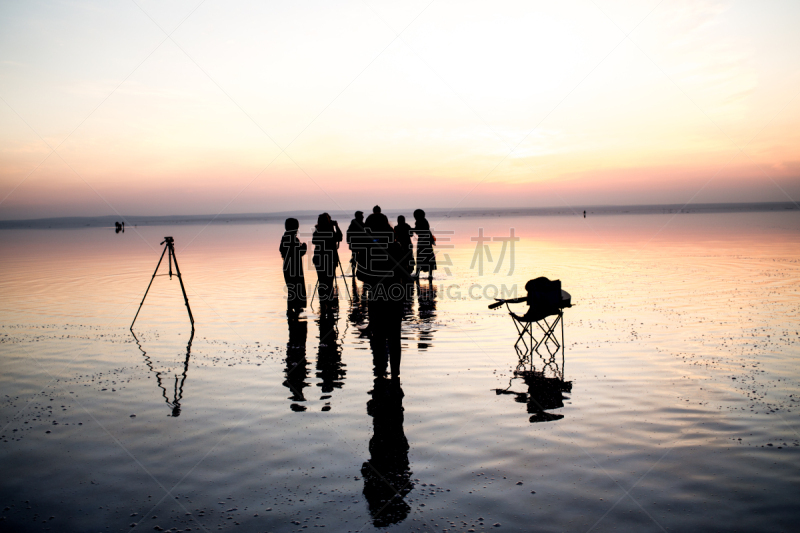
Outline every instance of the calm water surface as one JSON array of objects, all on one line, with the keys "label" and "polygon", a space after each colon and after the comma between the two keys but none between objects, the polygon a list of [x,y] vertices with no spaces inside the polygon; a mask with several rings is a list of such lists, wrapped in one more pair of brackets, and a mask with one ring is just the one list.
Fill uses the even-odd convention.
[{"label": "calm water surface", "polygon": [[[7,231],[0,233],[0,528],[15,531],[296,531],[323,527],[336,531],[482,531],[608,531],[625,528],[643,531],[791,531],[800,517],[800,370],[800,227],[796,213],[763,214],[610,216],[603,217],[454,218],[430,221],[439,233],[436,279],[419,284],[407,302],[403,328],[402,394],[374,375],[360,283],[340,279],[340,310],[333,320],[320,319],[316,302],[291,329],[287,321],[278,243],[283,228],[277,225],[231,225],[130,228],[122,235],[110,229]],[[503,309],[486,309],[498,292],[523,294],[524,281],[542,275],[561,280],[576,304],[565,312],[566,355],[562,370],[573,388],[540,412],[535,391],[512,375],[517,363],[514,325]],[[158,259],[163,235],[172,235],[197,326],[193,337],[177,279],[157,276],[132,333],[128,329]],[[512,257],[502,240],[478,241],[483,237],[518,237]],[[396,491],[370,473],[369,461],[401,489]],[[315,272],[305,268],[312,291]]]}]

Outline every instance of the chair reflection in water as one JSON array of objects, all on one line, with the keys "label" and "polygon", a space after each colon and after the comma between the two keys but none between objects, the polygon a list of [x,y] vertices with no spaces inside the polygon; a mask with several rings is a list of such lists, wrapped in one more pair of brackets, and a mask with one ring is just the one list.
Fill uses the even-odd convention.
[{"label": "chair reflection in water", "polygon": [[[564,416],[545,411],[563,407],[563,392],[571,392],[572,383],[564,380],[564,309],[571,307],[571,295],[562,289],[559,279],[552,281],[544,277],[540,277],[527,282],[525,286],[527,293],[525,297],[497,301],[488,307],[493,310],[505,304],[518,333],[514,346],[519,360],[507,389],[496,389],[496,394],[515,394],[517,402],[527,403],[531,422],[540,422],[560,419]],[[528,388],[528,393],[517,393],[510,390],[513,380],[518,378],[524,380]],[[510,304],[525,303],[530,307],[523,316],[512,311]],[[559,351],[561,356],[560,365],[558,359]]]}]

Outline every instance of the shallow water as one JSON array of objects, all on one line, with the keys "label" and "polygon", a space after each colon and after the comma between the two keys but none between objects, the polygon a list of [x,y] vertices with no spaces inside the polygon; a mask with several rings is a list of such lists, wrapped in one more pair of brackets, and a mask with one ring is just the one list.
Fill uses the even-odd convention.
[{"label": "shallow water", "polygon": [[[337,531],[404,530],[458,531],[479,530],[605,531],[634,527],[638,530],[790,530],[800,516],[800,420],[798,416],[800,323],[800,228],[796,212],[589,217],[452,218],[430,221],[439,233],[438,269],[434,283],[421,282],[408,304],[403,325],[402,395],[373,375],[372,355],[360,303],[351,304],[340,278],[340,311],[333,325],[318,318],[316,301],[290,339],[277,245],[283,228],[269,224],[129,228],[121,235],[110,229],[4,231],[0,307],[0,528],[12,530],[94,531],[189,530],[294,531],[323,526]],[[497,290],[522,295],[524,282],[540,275],[561,279],[575,306],[565,312],[566,358],[557,362],[573,389],[557,398],[542,398],[516,378],[504,395],[518,362],[514,326],[504,309],[487,310]],[[158,260],[163,236],[172,234],[197,328],[186,356],[191,329],[177,279],[157,276],[132,333],[128,329]],[[520,237],[498,268],[503,241],[488,241],[481,275],[475,252],[480,227],[485,237]],[[369,462],[401,480],[399,495],[370,473]],[[306,266],[306,280],[313,284],[316,274]]]}]

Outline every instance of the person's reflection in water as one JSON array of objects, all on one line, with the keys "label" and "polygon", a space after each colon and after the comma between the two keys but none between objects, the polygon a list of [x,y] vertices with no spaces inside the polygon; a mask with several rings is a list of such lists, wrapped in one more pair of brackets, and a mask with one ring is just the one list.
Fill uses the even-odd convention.
[{"label": "person's reflection in water", "polygon": [[290,303],[287,312],[289,335],[286,352],[286,378],[283,384],[292,392],[289,398],[293,403],[289,406],[293,411],[298,412],[306,411],[306,407],[297,403],[306,401],[302,390],[310,385],[306,381],[308,374],[306,355],[307,322],[299,316],[298,310],[292,308]]},{"label": "person's reflection in water", "polygon": [[354,278],[352,281],[352,298],[348,318],[353,325],[360,330],[366,320],[367,304],[368,297],[366,288],[364,286],[360,292]]},{"label": "person's reflection in water", "polygon": [[436,300],[437,292],[436,287],[430,280],[427,284],[418,282],[417,284],[418,296],[418,314],[420,324],[418,346],[418,350],[424,350],[431,346],[431,342],[433,339],[434,327],[436,316]]},{"label": "person's reflection in water", "polygon": [[403,392],[398,381],[376,377],[370,399],[367,404],[367,412],[373,419],[373,435],[369,443],[370,459],[362,465],[361,471],[364,481],[363,491],[375,527],[384,527],[401,522],[409,515],[410,508],[404,499],[413,488],[410,466],[408,457],[409,445],[403,429],[403,408],[402,404]]},{"label": "person's reflection in water", "polygon": [[[318,384],[323,394],[320,400],[327,400],[335,388],[341,388],[346,374],[341,358],[341,347],[338,337],[338,300],[333,300],[326,306],[321,306],[319,320],[319,348],[316,367],[317,371],[316,376],[322,381]],[[329,411],[331,407],[329,402],[322,407],[322,411]]]},{"label": "person's reflection in water", "polygon": [[[365,250],[366,264],[364,269],[359,269],[360,278],[367,288],[368,302],[367,312],[369,325],[365,333],[369,335],[373,358],[375,381],[367,407],[368,414],[373,417],[374,432],[369,444],[370,459],[362,465],[361,472],[364,479],[364,493],[375,527],[384,527],[401,522],[407,517],[410,509],[404,498],[412,489],[408,456],[409,446],[403,430],[403,392],[400,385],[401,341],[401,325],[407,298],[405,289],[410,279],[407,271],[401,262],[405,252],[400,244],[395,241],[392,228],[376,206],[369,227]],[[391,371],[391,379],[386,379],[388,365]]]},{"label": "person's reflection in water", "polygon": [[162,373],[154,368],[151,360],[144,349],[135,334],[131,331],[136,343],[143,355],[147,366],[155,374],[158,387],[161,389],[163,398],[171,410],[170,416],[177,417],[181,414],[181,403],[183,396],[183,391],[188,372],[192,341],[195,333],[193,327],[186,348],[186,356],[183,365],[182,373],[180,377],[176,374],[174,376],[174,382],[171,393],[172,399],[170,399],[170,394],[168,394],[162,378]]}]

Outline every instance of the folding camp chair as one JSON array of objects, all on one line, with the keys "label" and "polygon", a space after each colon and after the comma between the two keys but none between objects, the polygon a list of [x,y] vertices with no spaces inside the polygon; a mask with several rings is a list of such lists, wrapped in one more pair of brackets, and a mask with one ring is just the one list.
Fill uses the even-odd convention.
[{"label": "folding camp chair", "polygon": [[[563,379],[564,363],[564,331],[563,310],[571,306],[571,295],[562,289],[559,280],[552,281],[542,277],[529,281],[525,286],[528,293],[526,297],[507,300],[498,300],[489,306],[491,310],[505,304],[517,330],[518,336],[514,345],[520,360],[515,375],[524,376],[544,376],[546,370],[559,379]],[[510,304],[526,302],[530,307],[523,316],[512,311]],[[541,370],[537,371],[534,362],[533,353],[538,355],[541,362]],[[561,365],[555,360],[560,350],[562,357]],[[560,324],[561,336],[560,342],[556,331]]]}]

